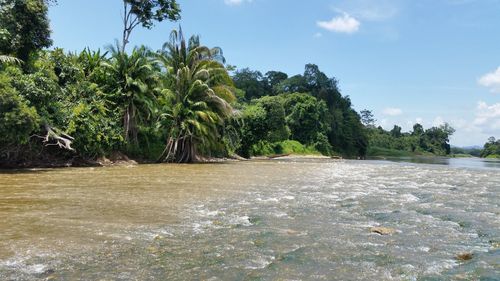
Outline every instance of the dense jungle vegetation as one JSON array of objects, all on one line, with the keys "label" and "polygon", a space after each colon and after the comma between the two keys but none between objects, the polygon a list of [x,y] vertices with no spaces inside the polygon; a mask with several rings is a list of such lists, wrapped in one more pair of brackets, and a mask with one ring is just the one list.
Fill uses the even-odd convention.
[{"label": "dense jungle vegetation", "polygon": [[103,51],[86,49],[76,54],[57,48],[51,49],[50,26],[47,14],[48,8],[55,1],[43,0],[0,0],[0,141],[0,162],[8,165],[33,161],[51,161],[55,159],[95,159],[118,151],[140,160],[164,162],[194,162],[209,157],[253,156],[292,153],[335,155],[358,158],[373,155],[407,152],[421,154],[445,155],[450,153],[449,136],[455,131],[448,125],[426,129],[416,123],[412,132],[404,133],[398,125],[390,131],[375,127],[375,121],[370,111],[355,112],[349,97],[341,94],[336,79],[329,77],[313,64],[307,64],[303,73],[289,77],[284,71],[270,71],[264,74],[246,68],[238,69],[226,63],[221,48],[204,46],[198,36],[185,37],[181,29],[173,31],[159,51],[145,46],[134,47],[130,52],[125,49],[133,30],[138,26],[153,28],[155,22],[166,20],[175,21],[179,19],[181,11],[175,0],[123,0],[123,36],[121,41]]},{"label": "dense jungle vegetation", "polygon": [[500,139],[495,139],[495,137],[489,137],[487,144],[486,142],[480,156],[486,158],[500,158]]},{"label": "dense jungle vegetation", "polygon": [[448,155],[453,151],[449,143],[449,138],[455,131],[450,125],[446,123],[438,127],[433,127],[426,129],[419,123],[414,124],[412,132],[402,132],[402,128],[396,124],[389,132],[380,127],[375,127],[375,120],[371,112],[364,109],[361,113],[362,119],[369,136],[370,141],[369,154],[374,156],[378,155],[389,156],[403,156],[426,155],[434,155],[443,156]]}]

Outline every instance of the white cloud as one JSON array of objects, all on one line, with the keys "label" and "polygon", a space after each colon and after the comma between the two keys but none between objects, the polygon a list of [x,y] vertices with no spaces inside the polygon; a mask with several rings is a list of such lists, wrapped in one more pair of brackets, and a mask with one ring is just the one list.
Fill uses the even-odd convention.
[{"label": "white cloud", "polygon": [[254,0],[224,0],[224,1],[226,5],[235,6],[240,5],[245,2],[251,2]]},{"label": "white cloud", "polygon": [[499,66],[496,70],[496,71],[486,74],[479,79],[478,82],[482,86],[490,88],[491,91],[495,93],[500,93],[500,68]]},{"label": "white cloud", "polygon": [[386,21],[398,15],[401,6],[405,4],[398,0],[337,0],[335,6],[332,6],[332,10],[343,13],[346,12],[359,20],[375,22]]},{"label": "white cloud", "polygon": [[475,111],[473,120],[468,120],[461,118],[450,122],[452,126],[457,130],[455,134],[452,138],[452,143],[458,145],[483,145],[490,136],[500,137],[500,103],[496,103],[490,105],[482,101],[479,101]]},{"label": "white cloud", "polygon": [[445,124],[445,120],[440,116],[438,116],[433,120],[432,124],[434,127],[438,127]]},{"label": "white cloud", "polygon": [[500,103],[489,105],[483,101],[479,101],[477,106],[476,117],[474,121],[474,124],[482,127],[488,131],[493,131],[500,130]]},{"label": "white cloud", "polygon": [[358,20],[346,13],[345,12],[342,16],[338,16],[333,18],[329,21],[317,21],[317,25],[320,27],[329,31],[335,32],[346,33],[354,33],[358,31],[361,24]]},{"label": "white cloud", "polygon": [[397,9],[393,7],[389,8],[385,8],[375,7],[371,9],[360,9],[353,13],[356,17],[357,16],[362,19],[368,21],[384,21],[392,18],[398,13]]},{"label": "white cloud", "polygon": [[390,116],[398,116],[402,114],[404,112],[401,109],[397,108],[392,108],[388,107],[390,108],[385,108],[382,113],[385,115]]}]

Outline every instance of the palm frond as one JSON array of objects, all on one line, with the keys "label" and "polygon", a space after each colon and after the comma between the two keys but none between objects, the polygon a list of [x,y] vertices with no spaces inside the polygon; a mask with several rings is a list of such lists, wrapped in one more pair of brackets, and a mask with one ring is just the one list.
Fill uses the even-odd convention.
[{"label": "palm frond", "polygon": [[15,57],[6,55],[0,55],[0,64],[16,64],[20,65],[24,62],[23,61]]}]

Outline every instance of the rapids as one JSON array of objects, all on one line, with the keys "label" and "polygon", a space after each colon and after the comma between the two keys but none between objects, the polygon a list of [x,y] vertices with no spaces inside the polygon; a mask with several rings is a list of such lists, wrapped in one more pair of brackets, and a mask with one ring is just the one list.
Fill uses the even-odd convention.
[{"label": "rapids", "polygon": [[[402,163],[383,161],[347,161],[316,159],[303,159],[184,165],[143,165],[130,167],[78,168],[0,172],[0,280],[344,280],[500,280],[500,169],[496,166],[463,166]],[[396,230],[392,235],[380,235],[369,231],[377,225]],[[456,258],[461,253],[473,253],[472,260],[462,261]]]}]

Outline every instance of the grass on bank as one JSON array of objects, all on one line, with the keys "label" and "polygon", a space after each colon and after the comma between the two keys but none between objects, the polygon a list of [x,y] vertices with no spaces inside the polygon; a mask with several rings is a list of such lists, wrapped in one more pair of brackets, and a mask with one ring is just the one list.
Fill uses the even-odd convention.
[{"label": "grass on bank", "polygon": [[293,140],[286,140],[281,142],[271,143],[262,141],[256,144],[252,147],[253,156],[268,156],[285,154],[306,155],[319,155],[317,156],[323,155],[317,150],[311,146],[306,146],[297,141]]},{"label": "grass on bank", "polygon": [[368,157],[408,157],[417,156],[418,154],[412,152],[399,150],[391,149],[376,147],[369,147],[367,154]]},{"label": "grass on bank", "polygon": [[492,154],[494,155],[489,155],[485,158],[488,159],[500,159],[500,155],[496,154]]},{"label": "grass on bank", "polygon": [[470,154],[467,154],[459,153],[457,154],[450,154],[449,157],[452,158],[472,158],[477,157]]}]

